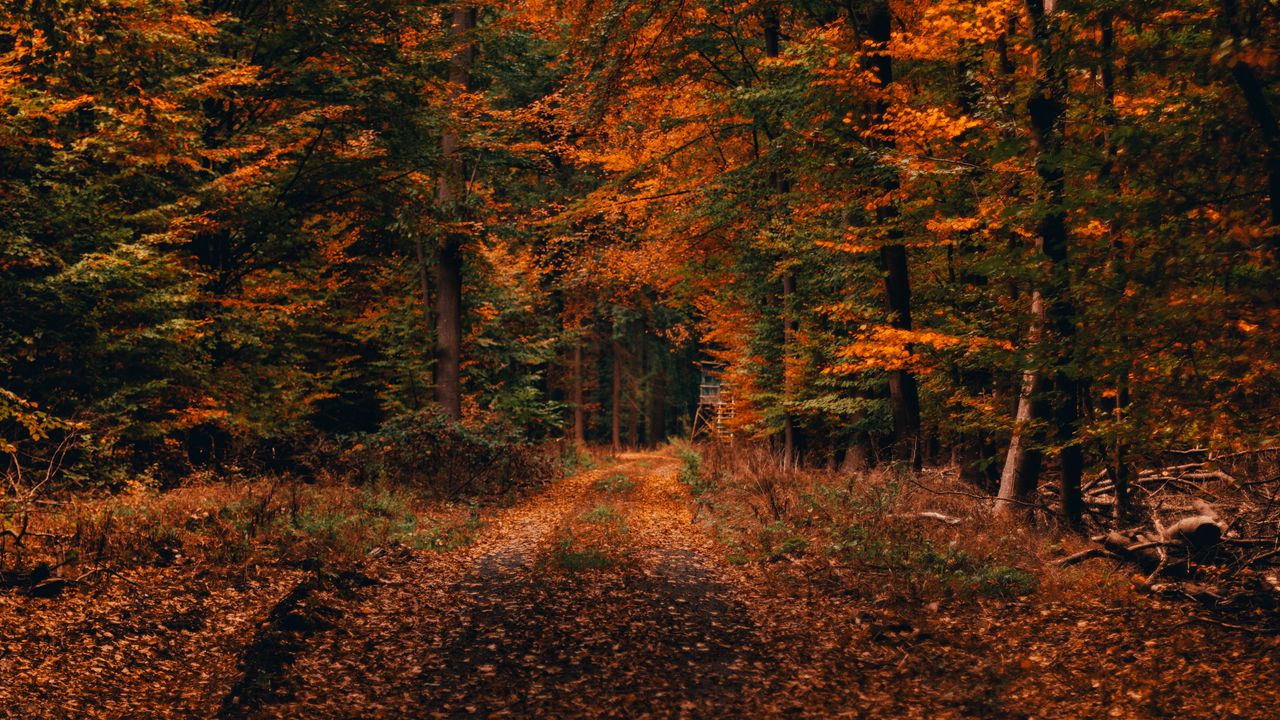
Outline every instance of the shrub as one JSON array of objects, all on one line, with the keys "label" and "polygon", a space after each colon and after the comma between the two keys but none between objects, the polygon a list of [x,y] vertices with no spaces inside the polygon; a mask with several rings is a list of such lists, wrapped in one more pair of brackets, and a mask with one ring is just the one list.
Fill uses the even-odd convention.
[{"label": "shrub", "polygon": [[461,522],[444,522],[432,521],[421,525],[409,544],[413,548],[421,550],[448,551],[469,545],[482,525],[479,515],[473,506],[470,514]]},{"label": "shrub", "polygon": [[691,491],[696,498],[714,490],[714,482],[709,478],[705,477],[702,471],[702,458],[698,450],[689,444],[682,444],[676,447],[676,455],[682,462],[678,477],[680,482],[690,487]]},{"label": "shrub", "polygon": [[795,532],[794,528],[784,521],[774,521],[764,526],[758,533],[758,541],[765,557],[772,560],[803,555],[808,548],[809,541]]},{"label": "shrub", "polygon": [[[680,478],[694,489],[698,505],[708,510],[705,521],[715,528],[734,562],[767,561],[811,555],[815,549],[825,549],[839,561],[876,570],[888,570],[909,580],[907,586],[918,593],[942,593],[961,597],[1025,595],[1038,589],[1039,575],[1016,567],[1022,562],[1034,564],[1037,558],[1026,547],[1010,540],[1000,528],[976,523],[953,528],[919,516],[932,510],[964,517],[971,509],[961,494],[943,495],[921,489],[915,477],[888,471],[855,474],[786,467],[767,446],[709,444],[696,449],[685,447],[677,450],[684,462]],[[934,474],[926,483],[943,485],[950,480]]]},{"label": "shrub", "polygon": [[598,466],[598,461],[592,453],[572,442],[564,442],[562,446],[562,451],[560,457],[561,468],[564,475],[570,476],[584,470],[591,470]]},{"label": "shrub", "polygon": [[58,567],[84,562],[110,566],[166,565],[181,561],[209,561],[221,564],[278,560],[299,561],[312,558],[358,563],[375,546],[398,542],[422,550],[449,550],[469,544],[481,526],[478,507],[429,506],[413,489],[383,486],[309,485],[294,481],[269,480],[247,483],[218,483],[160,492],[145,490],[93,500],[85,499],[37,516],[32,530],[39,533],[20,546],[0,542],[0,577],[43,564]]},{"label": "shrub", "polygon": [[1037,583],[1036,577],[1027,571],[994,562],[991,558],[980,558],[951,544],[940,552],[935,550],[931,543],[926,541],[919,552],[913,556],[918,571],[927,572],[952,585],[963,594],[990,596],[1017,596],[1027,594],[1035,590]]},{"label": "shrub", "polygon": [[540,484],[560,476],[563,465],[563,454],[556,443],[532,444],[513,434],[478,431],[451,421],[436,409],[391,418],[377,432],[351,437],[343,461],[351,475],[366,483],[383,483],[424,488],[442,497],[453,498],[462,495],[500,495],[524,486]]}]

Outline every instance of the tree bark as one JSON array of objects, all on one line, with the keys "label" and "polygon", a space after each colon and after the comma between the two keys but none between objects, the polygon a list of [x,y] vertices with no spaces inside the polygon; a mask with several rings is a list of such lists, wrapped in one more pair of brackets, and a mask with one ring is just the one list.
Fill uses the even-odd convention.
[{"label": "tree bark", "polygon": [[[423,330],[428,348],[434,349],[435,345],[434,321],[432,307],[431,283],[429,278],[431,270],[427,258],[427,251],[423,239],[420,237],[415,240],[416,259],[418,264],[420,292],[423,310]],[[420,409],[416,379],[411,373],[409,379],[414,410]],[[433,351],[427,351],[433,355]]]},{"label": "tree bark", "polygon": [[[632,449],[640,447],[641,440],[640,436],[643,398],[641,394],[641,384],[634,375],[627,392],[626,413],[626,428],[627,446]],[[643,334],[643,323],[641,323],[639,334],[632,327],[625,337],[629,356],[635,358],[635,342],[633,338],[637,335],[641,338],[639,351],[640,357],[639,379],[643,379],[646,370],[644,353]]]},{"label": "tree bark", "polygon": [[[1037,442],[1039,433],[1033,432],[1032,423],[1047,414],[1042,406],[1044,391],[1043,374],[1037,369],[1031,368],[1024,371],[1015,416],[1015,423],[1001,476],[996,511],[1004,513],[1018,506],[1018,502],[1029,498],[1036,489],[1043,458],[1042,452]],[[1033,347],[1039,345],[1042,339],[1045,317],[1043,298],[1038,290],[1033,292],[1031,325],[1028,335],[1028,344]]]},{"label": "tree bark", "polygon": [[651,349],[648,340],[646,324],[642,324],[641,330],[638,334],[638,339],[640,359],[640,369],[635,408],[638,442],[637,447],[649,447],[651,443],[649,423],[649,404],[651,400],[652,380],[651,357]]},{"label": "tree bark", "polygon": [[[793,391],[791,375],[788,371],[794,351],[794,339],[796,328],[793,308],[796,280],[794,273],[787,269],[782,276],[782,311],[783,339],[781,352],[782,364],[783,404],[790,402],[793,396]],[[762,22],[765,44],[765,55],[769,58],[779,58],[781,43],[781,28],[777,5],[769,2],[765,7]],[[795,425],[791,412],[784,407],[782,437],[784,466],[789,467],[796,462],[798,449]],[[776,196],[783,196],[790,192],[790,184],[782,172],[775,170],[770,173],[770,185]],[[777,133],[768,130],[766,122],[766,132],[772,139]]]},{"label": "tree bark", "polygon": [[1080,385],[1072,364],[1074,357],[1076,311],[1071,301],[1065,204],[1065,176],[1061,161],[1065,107],[1066,77],[1060,56],[1053,48],[1053,0],[1027,0],[1027,10],[1032,22],[1032,40],[1038,51],[1035,90],[1026,105],[1036,153],[1036,171],[1046,196],[1046,207],[1038,228],[1038,249],[1049,262],[1051,271],[1033,297],[1033,318],[1041,317],[1041,337],[1032,345],[1041,345],[1040,359],[1050,363],[1052,393],[1038,393],[1041,371],[1033,368],[1031,378],[1024,377],[1016,428],[1002,477],[1001,506],[1007,508],[1014,500],[1028,497],[1038,483],[1040,463],[1027,453],[1038,453],[1026,431],[1043,422],[1052,424],[1060,447],[1060,495],[1064,520],[1071,525],[1079,524],[1084,507],[1080,485],[1083,468],[1083,453],[1077,437]]},{"label": "tree bark", "polygon": [[436,250],[436,372],[435,399],[443,411],[454,421],[461,418],[461,387],[460,368],[462,331],[461,326],[462,285],[461,279],[463,263],[460,238],[452,237],[442,242]]},{"label": "tree bark", "polygon": [[612,448],[615,453],[621,450],[621,408],[622,386],[622,364],[621,345],[616,334],[611,340],[612,368],[611,419],[611,438]]},{"label": "tree bark", "polygon": [[572,381],[571,395],[573,407],[573,420],[572,431],[574,443],[580,446],[585,445],[585,421],[583,379],[582,337],[576,337],[574,343],[572,361]]},{"label": "tree bark", "polygon": [[[783,277],[783,296],[782,300],[783,314],[783,376],[784,402],[789,402],[793,396],[792,375],[790,368],[794,351],[794,339],[796,328],[793,311],[793,302],[795,291],[795,277],[793,273],[787,272]],[[797,460],[797,447],[796,434],[792,415],[788,409],[784,414],[783,435],[783,452],[784,466],[791,467]]]},{"label": "tree bark", "polygon": [[[1111,451],[1108,471],[1113,481],[1115,492],[1113,511],[1114,518],[1121,523],[1134,519],[1131,493],[1132,467],[1129,461],[1129,448],[1123,432],[1120,428],[1129,405],[1129,362],[1127,358],[1115,372],[1115,395],[1111,410],[1118,429]],[[1103,164],[1099,171],[1099,182],[1104,183],[1117,193],[1120,189],[1116,176],[1118,160],[1117,144],[1114,136],[1116,128],[1114,48],[1115,39],[1114,20],[1111,13],[1101,16],[1100,49],[1101,64],[1100,73],[1102,83],[1104,108],[1103,121],[1105,129]],[[1123,259],[1124,242],[1120,240],[1121,234],[1116,232],[1110,269],[1118,281],[1118,289],[1112,297],[1112,303],[1122,303],[1129,281]],[[1120,338],[1121,348],[1128,348],[1131,342],[1127,332],[1122,332]]]},{"label": "tree bark", "polygon": [[[1112,477],[1115,493],[1113,512],[1115,519],[1122,522],[1133,519],[1134,513],[1131,488],[1134,472],[1128,457],[1128,445],[1121,439],[1117,439],[1113,448],[1109,473]],[[1114,420],[1118,423],[1122,421],[1129,403],[1128,378],[1118,379],[1113,407]]]},{"label": "tree bark", "polygon": [[[877,210],[877,222],[891,225],[888,232],[889,243],[880,249],[884,279],[886,307],[892,328],[912,330],[909,266],[906,248],[901,241],[902,231],[896,225],[898,209],[894,203]],[[920,406],[917,383],[912,373],[905,368],[889,372],[890,405],[893,419],[895,456],[898,461],[909,461],[914,469],[919,470],[923,460],[920,445]],[[888,2],[877,2],[872,5],[866,19],[866,33],[877,47],[866,63],[883,89],[894,83],[893,61],[887,50],[892,34],[892,10]],[[887,102],[880,101],[875,109],[876,120],[882,121],[888,109]],[[896,175],[885,182],[884,189],[887,193],[895,192],[900,184]],[[887,149],[895,146],[891,137],[883,142]],[[908,354],[913,349],[907,345]]]},{"label": "tree bark", "polygon": [[1252,67],[1242,62],[1236,62],[1232,68],[1232,75],[1245,97],[1250,114],[1262,133],[1265,145],[1264,160],[1268,182],[1268,204],[1271,229],[1268,240],[1269,249],[1274,259],[1280,260],[1280,127],[1267,99],[1261,81]]},{"label": "tree bark", "polygon": [[[895,454],[898,460],[909,460],[915,470],[919,470],[922,465],[922,455],[920,447],[920,409],[917,383],[912,373],[905,369],[897,369],[889,372],[889,389],[895,439]],[[887,303],[892,327],[911,331],[910,294],[906,249],[901,243],[882,247],[882,259]]]},{"label": "tree bark", "polygon": [[[462,235],[450,228],[438,244],[436,252],[436,366],[435,399],[443,411],[454,421],[461,418],[462,292],[463,268]],[[459,152],[460,140],[456,127],[447,127],[442,135],[442,154],[445,162],[438,185],[438,203],[445,217],[460,218],[460,207],[465,201],[465,167]],[[468,42],[458,49],[451,59],[449,80],[451,94],[457,96],[469,87],[475,48]],[[456,38],[474,29],[476,21],[476,9],[459,7],[452,10],[449,34]]]},{"label": "tree bark", "polygon": [[648,443],[652,446],[656,446],[667,439],[666,423],[666,377],[664,364],[659,361],[655,367],[651,369],[652,380],[650,388],[648,410]]}]

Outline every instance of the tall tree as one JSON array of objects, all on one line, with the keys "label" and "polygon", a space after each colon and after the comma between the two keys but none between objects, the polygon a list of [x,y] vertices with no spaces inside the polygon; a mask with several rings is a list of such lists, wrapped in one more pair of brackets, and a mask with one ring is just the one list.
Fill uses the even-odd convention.
[{"label": "tall tree", "polygon": [[[463,254],[464,234],[460,226],[466,214],[467,172],[460,146],[460,132],[456,116],[442,134],[441,147],[444,164],[439,181],[438,202],[446,218],[451,221],[438,242],[436,253],[436,356],[435,399],[447,415],[454,420],[460,419],[462,394],[461,371],[463,336]],[[468,36],[476,26],[477,10],[473,7],[456,7],[451,12],[449,34],[458,45],[450,60],[449,91],[451,98],[457,99],[470,90],[475,45]]]},{"label": "tall tree", "polygon": [[[1059,450],[1060,493],[1063,517],[1070,523],[1079,523],[1083,508],[1080,486],[1084,455],[1078,439],[1080,388],[1074,354],[1077,319],[1071,293],[1063,160],[1067,78],[1064,65],[1065,50],[1057,46],[1056,0],[1028,0],[1026,7],[1031,26],[1031,39],[1037,53],[1035,83],[1025,108],[1033,140],[1036,172],[1042,184],[1042,206],[1037,232],[1037,249],[1048,261],[1047,275],[1032,296],[1032,342],[1048,367],[1030,371],[1023,379],[1017,415],[1018,419],[1002,476],[1000,498],[1003,508],[1024,497],[1036,486],[1040,469],[1039,449],[1026,442],[1025,435],[1051,423]],[[1040,372],[1050,375],[1052,392],[1043,399]],[[1040,432],[1038,439],[1042,445],[1050,437]]]},{"label": "tall tree", "polygon": [[[898,227],[899,213],[895,200],[888,200],[877,209],[877,222],[888,226],[886,236],[888,241],[881,249],[881,265],[884,276],[885,302],[892,328],[908,332],[912,331],[910,278],[907,251],[902,241],[903,231]],[[920,403],[916,379],[908,368],[897,368],[889,371],[889,388],[895,440],[895,454],[900,461],[909,460],[915,469],[919,469],[923,460],[920,445]],[[885,97],[876,103],[874,114],[882,125],[888,108],[890,88],[894,80],[893,57],[889,49],[892,39],[893,15],[890,2],[873,2],[867,12],[866,32],[874,47],[866,61]],[[886,167],[883,183],[886,196],[896,193],[899,187],[896,168]],[[893,133],[887,129],[881,142],[885,148],[892,149],[894,145]],[[909,343],[906,351],[912,352]]]},{"label": "tall tree", "polygon": [[[781,351],[783,371],[782,375],[783,461],[788,465],[796,461],[797,443],[795,423],[792,411],[789,406],[794,398],[794,372],[790,369],[794,361],[795,337],[798,330],[794,305],[796,301],[796,275],[788,260],[784,259],[786,266],[782,271],[781,284],[781,314],[783,334]],[[777,60],[780,56],[782,34],[778,3],[769,1],[764,7],[762,21],[766,58]],[[769,190],[775,194],[774,202],[779,203],[790,191],[790,182],[785,168],[775,163],[769,174]],[[763,129],[768,139],[773,142],[779,131],[776,121],[765,118]]]}]

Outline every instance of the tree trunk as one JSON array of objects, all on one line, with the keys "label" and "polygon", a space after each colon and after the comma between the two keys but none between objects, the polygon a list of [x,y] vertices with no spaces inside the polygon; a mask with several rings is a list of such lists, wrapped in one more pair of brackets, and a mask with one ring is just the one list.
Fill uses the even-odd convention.
[{"label": "tree trunk", "polygon": [[[794,391],[792,374],[790,370],[794,348],[794,337],[796,330],[792,306],[795,290],[795,277],[793,273],[787,272],[783,277],[783,349],[783,401],[788,402],[792,399]],[[784,414],[783,435],[783,461],[786,468],[797,462],[797,447],[795,427],[791,413],[788,409]]]},{"label": "tree trunk", "polygon": [[[1131,491],[1133,472],[1128,457],[1128,448],[1126,443],[1119,439],[1114,444],[1109,471],[1115,488],[1114,509],[1114,516],[1117,521],[1124,522],[1134,518],[1134,512]],[[1118,424],[1122,421],[1129,402],[1129,395],[1127,378],[1118,381],[1113,407],[1113,418]]]},{"label": "tree trunk", "polygon": [[621,448],[621,408],[622,386],[622,361],[620,341],[615,335],[611,342],[612,366],[611,427],[611,440],[613,451],[618,452]]},{"label": "tree trunk", "polygon": [[1272,226],[1269,241],[1270,250],[1274,258],[1280,258],[1280,127],[1267,99],[1261,81],[1252,67],[1242,62],[1236,62],[1232,68],[1232,75],[1245,97],[1250,114],[1262,133],[1265,144],[1263,156],[1267,173],[1269,218]]},{"label": "tree trunk", "polygon": [[1064,193],[1064,173],[1061,163],[1066,77],[1059,54],[1054,52],[1052,24],[1053,0],[1028,0],[1027,6],[1033,27],[1033,42],[1038,51],[1036,86],[1027,108],[1036,154],[1036,170],[1046,194],[1046,208],[1038,229],[1038,248],[1050,263],[1050,273],[1033,297],[1033,318],[1041,318],[1041,337],[1032,341],[1042,347],[1041,359],[1051,362],[1052,391],[1046,400],[1039,400],[1041,371],[1033,368],[1024,379],[1018,412],[1019,417],[1002,477],[1001,504],[1007,508],[1012,500],[1028,497],[1037,484],[1041,462],[1027,453],[1039,453],[1028,441],[1027,426],[1032,423],[1051,423],[1056,433],[1056,442],[1063,447],[1060,453],[1060,493],[1063,517],[1070,524],[1079,524],[1083,508],[1080,484],[1083,467],[1083,452],[1077,438],[1080,385],[1071,364],[1074,358],[1076,312],[1071,301]]},{"label": "tree trunk", "polygon": [[461,280],[463,263],[460,238],[451,236],[441,243],[437,249],[436,268],[436,335],[437,339],[435,399],[445,413],[455,421],[461,418],[461,395],[460,366],[462,333],[461,322],[462,285]]},{"label": "tree trunk", "polygon": [[1268,176],[1268,190],[1270,217],[1273,228],[1280,225],[1280,130],[1277,126],[1277,121],[1263,92],[1261,83],[1252,67],[1238,62],[1233,68],[1233,75],[1246,96],[1251,112],[1263,133],[1267,144],[1266,161]]},{"label": "tree trunk", "polygon": [[415,241],[416,258],[419,266],[419,281],[424,319],[424,331],[429,341],[432,337],[432,330],[433,320],[432,315],[431,290],[429,276],[430,271],[424,242],[420,238]]},{"label": "tree trunk", "polygon": [[[432,298],[429,276],[430,272],[425,244],[420,236],[415,241],[416,258],[418,263],[420,291],[423,310],[423,331],[429,348],[435,348],[435,341],[433,327]],[[417,379],[410,370],[408,377],[414,411],[420,410]]]},{"label": "tree trunk", "polygon": [[582,337],[577,337],[574,342],[572,364],[572,386],[571,393],[573,408],[573,420],[572,431],[574,443],[580,446],[585,445],[585,416],[584,405],[583,378]]},{"label": "tree trunk", "polygon": [[[626,407],[626,435],[628,448],[634,449],[640,446],[641,409],[643,400],[640,391],[640,384],[633,375],[626,393],[627,398]],[[638,334],[641,339],[639,378],[643,379],[645,370],[645,363],[643,339],[643,323]],[[627,333],[625,338],[629,356],[635,358],[635,343],[633,338],[637,333],[633,331]]]},{"label": "tree trunk", "polygon": [[850,442],[839,465],[840,471],[846,473],[864,472],[870,465],[871,450],[865,437],[860,434],[858,438]]},{"label": "tree trunk", "polygon": [[642,325],[638,338],[641,367],[635,402],[636,434],[639,443],[637,447],[649,447],[651,443],[649,428],[649,404],[651,400],[652,378],[650,345],[645,325]]},{"label": "tree trunk", "polygon": [[[1007,512],[1032,495],[1036,489],[1042,462],[1042,452],[1038,444],[1039,434],[1031,424],[1045,415],[1045,409],[1036,405],[1043,402],[1044,388],[1043,375],[1038,369],[1032,368],[1024,371],[1016,410],[1014,427],[1001,477],[996,512]],[[1031,325],[1028,335],[1028,345],[1034,347],[1040,344],[1043,334],[1045,319],[1043,298],[1038,290],[1033,292]]]},{"label": "tree trunk", "polygon": [[[1129,369],[1127,360],[1115,372],[1115,396],[1111,409],[1117,432],[1111,452],[1108,469],[1115,489],[1113,516],[1119,523],[1133,520],[1133,509],[1130,489],[1133,472],[1128,456],[1128,446],[1121,427],[1129,404]],[[1115,134],[1116,127],[1114,45],[1115,34],[1113,17],[1108,13],[1100,18],[1101,31],[1100,35],[1101,77],[1103,90],[1105,135],[1104,160],[1099,172],[1099,181],[1118,193],[1121,189],[1115,176],[1118,156]],[[1124,244],[1119,233],[1115,233],[1113,260],[1110,269],[1119,282],[1110,284],[1119,286],[1111,300],[1117,304],[1123,302],[1129,282],[1124,263]],[[1122,332],[1120,338],[1121,348],[1128,348],[1131,342],[1127,332]]]},{"label": "tree trunk", "polygon": [[[892,328],[912,330],[909,270],[906,248],[901,242],[902,232],[896,225],[898,210],[894,203],[877,210],[877,222],[891,225],[888,234],[891,242],[882,248],[881,257],[884,280],[886,305]],[[890,401],[895,435],[895,456],[898,461],[909,460],[916,471],[922,466],[922,454],[919,445],[920,423],[920,407],[917,383],[912,373],[905,368],[889,372]],[[888,2],[877,2],[871,8],[867,18],[866,33],[878,48],[866,64],[874,74],[882,88],[888,88],[894,81],[892,57],[887,53],[892,33],[892,11]],[[882,121],[888,109],[886,102],[878,102],[875,111],[876,122]],[[884,190],[890,194],[898,189],[898,179],[894,177],[885,183]],[[884,141],[885,147],[892,148],[895,142],[890,138]],[[907,345],[908,354],[913,349]]]},{"label": "tree trunk", "polygon": [[[462,246],[463,239],[456,230],[448,229],[437,246],[436,269],[436,401],[451,419],[458,420],[461,416],[462,296],[463,259]],[[456,128],[446,127],[442,137],[443,170],[439,179],[438,202],[444,216],[456,219],[461,215],[460,207],[465,201],[465,168],[459,152],[460,139]],[[470,83],[474,49],[469,42],[455,52],[451,60],[449,80],[451,93],[456,96],[466,90]],[[472,8],[455,8],[451,14],[450,35],[456,38],[473,29],[476,22],[476,10]]]},{"label": "tree trunk", "polygon": [[648,411],[648,441],[651,446],[656,446],[667,439],[666,422],[666,378],[664,364],[659,361],[651,370],[652,376],[649,398]]},{"label": "tree trunk", "polygon": [[[793,399],[792,379],[789,370],[794,349],[794,339],[796,328],[793,305],[796,281],[794,273],[787,269],[782,278],[782,310],[783,340],[782,344],[783,400],[784,406]],[[770,3],[765,6],[762,22],[765,44],[765,56],[776,59],[780,54],[781,37],[780,20],[776,3]],[[795,425],[790,411],[784,407],[782,438],[784,467],[789,467],[796,462],[798,449]],[[780,197],[790,192],[789,182],[782,172],[775,170],[770,173],[770,185],[774,193]],[[772,139],[777,134],[769,129],[766,121],[766,133]]]},{"label": "tree trunk", "polygon": [[[889,372],[889,388],[895,440],[895,455],[898,460],[909,460],[915,470],[919,470],[922,465],[922,455],[919,441],[920,435],[920,409],[918,391],[915,378],[909,370],[899,369]],[[894,328],[910,330],[912,326],[910,311],[910,294],[906,250],[902,244],[883,246],[882,253],[887,304],[891,317],[891,324]]]}]

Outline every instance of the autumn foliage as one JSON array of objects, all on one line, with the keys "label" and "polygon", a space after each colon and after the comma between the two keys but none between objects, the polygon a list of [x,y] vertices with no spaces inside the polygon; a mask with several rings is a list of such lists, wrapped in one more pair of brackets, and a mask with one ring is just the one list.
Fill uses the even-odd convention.
[{"label": "autumn foliage", "polygon": [[[371,0],[110,3],[65,1],[7,6],[0,29],[0,442],[12,468],[55,465],[68,481],[106,485],[143,470],[165,480],[239,456],[288,465],[317,442],[352,442],[430,410],[446,385],[456,384],[461,422],[477,432],[525,443],[560,436],[638,446],[686,432],[702,361],[736,391],[735,436],[774,440],[797,463],[956,461],[993,492],[1005,467],[1010,493],[1025,494],[1044,466],[1062,475],[1065,512],[1083,467],[1124,479],[1131,464],[1173,446],[1244,450],[1276,438],[1280,160],[1274,3],[1193,1],[1155,5],[1109,2],[583,2],[493,3],[471,10]],[[461,284],[460,336],[450,328],[454,279]]]}]

